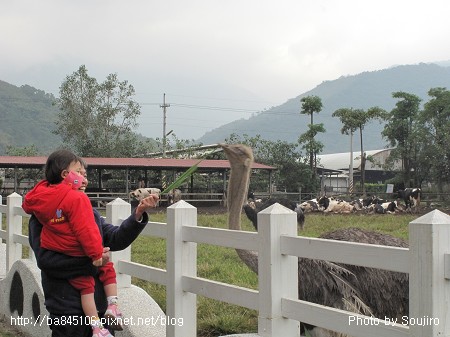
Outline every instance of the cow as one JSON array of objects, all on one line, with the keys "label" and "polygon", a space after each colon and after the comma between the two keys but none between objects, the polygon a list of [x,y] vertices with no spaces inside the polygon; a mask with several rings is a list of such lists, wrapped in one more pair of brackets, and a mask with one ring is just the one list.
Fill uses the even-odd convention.
[{"label": "cow", "polygon": [[321,196],[323,197],[319,198],[318,203],[319,207],[322,207],[325,213],[331,212],[336,213],[352,213],[354,210],[354,206],[349,203],[345,201],[336,199],[332,197],[329,198],[325,196]]},{"label": "cow", "polygon": [[297,206],[305,213],[310,212],[315,212],[320,211],[320,209],[316,198],[309,200],[304,202]]},{"label": "cow", "polygon": [[352,201],[351,200],[350,205],[352,205],[354,208],[354,210],[359,211],[361,211],[364,207],[368,207],[367,206],[363,206],[364,200],[362,199],[356,199]]},{"label": "cow", "polygon": [[372,206],[375,204],[380,204],[384,201],[375,196],[370,196],[368,197],[362,198],[354,200],[349,203],[356,207],[354,208],[357,210],[368,210],[368,209],[373,211],[374,207]]},{"label": "cow", "polygon": [[375,196],[371,196],[363,199],[360,199],[362,203],[363,208],[367,208],[369,206],[375,202],[373,201],[377,198]]},{"label": "cow", "polygon": [[412,210],[414,208],[415,211],[417,211],[420,205],[421,196],[422,192],[420,188],[406,188],[406,189],[398,191],[398,197],[402,199],[405,203],[406,209]]},{"label": "cow", "polygon": [[395,212],[397,208],[397,201],[393,201],[389,202],[385,202],[381,204],[382,208],[386,211],[384,212],[387,213],[391,214],[395,213]]},{"label": "cow", "polygon": [[377,214],[385,214],[387,209],[383,208],[382,204],[374,203],[370,205],[366,208],[367,213],[370,214],[376,213]]}]

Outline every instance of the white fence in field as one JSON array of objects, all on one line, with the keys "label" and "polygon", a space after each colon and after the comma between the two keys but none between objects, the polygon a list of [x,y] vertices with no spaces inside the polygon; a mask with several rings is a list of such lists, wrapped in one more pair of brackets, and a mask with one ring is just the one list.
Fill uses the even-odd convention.
[{"label": "white fence in field", "polygon": [[[197,335],[196,295],[200,295],[217,300],[257,310],[258,314],[258,336],[299,336],[299,321],[357,337],[419,337],[450,336],[450,216],[437,210],[420,217],[409,224],[409,249],[310,238],[297,236],[296,213],[276,204],[258,214],[258,233],[201,227],[197,225],[197,209],[183,200],[167,208],[167,223],[150,222],[141,235],[159,237],[166,240],[166,270],[131,262],[130,248],[120,252],[114,252],[112,258],[118,273],[118,282],[120,287],[130,287],[131,276],[164,285],[167,293],[166,313],[167,317],[184,320],[182,325],[173,324],[167,326],[167,337],[193,337]],[[412,324],[406,325],[360,315],[303,301],[297,299],[297,257],[311,258],[409,273],[410,312],[406,319]],[[202,243],[239,249],[251,250],[259,253],[258,266],[259,272],[258,291],[197,277],[197,243]],[[28,238],[22,234],[22,217],[27,216],[21,208],[22,198],[17,193],[7,196],[7,206],[0,206],[0,213],[6,213],[6,230],[0,229],[0,238],[6,241],[6,271],[18,259],[22,258],[22,246],[28,246]],[[118,225],[129,216],[131,209],[129,204],[119,198],[107,205],[107,222]]]}]

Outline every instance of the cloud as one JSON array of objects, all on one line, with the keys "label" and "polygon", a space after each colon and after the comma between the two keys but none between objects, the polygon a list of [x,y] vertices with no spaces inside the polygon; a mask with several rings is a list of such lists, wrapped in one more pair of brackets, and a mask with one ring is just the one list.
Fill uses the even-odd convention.
[{"label": "cloud", "polygon": [[[395,65],[446,60],[450,58],[450,45],[446,42],[450,32],[447,15],[450,11],[450,4],[447,0],[411,1],[406,2],[382,0],[375,2],[352,0],[335,1],[331,0],[306,1],[290,0],[227,0],[158,1],[140,0],[127,1],[117,0],[102,1],[82,0],[22,0],[3,2],[0,14],[1,45],[0,66],[1,79],[16,85],[29,84],[56,94],[63,79],[84,64],[92,75],[102,82],[109,73],[117,73],[121,80],[127,80],[134,85],[140,100],[155,100],[165,92],[182,101],[202,105],[234,105],[238,108],[261,109],[280,104],[314,87],[325,80],[331,80],[341,76],[385,68]],[[204,119],[213,118],[214,112],[202,111]],[[229,120],[236,115],[221,113],[222,120]],[[206,124],[203,130],[191,133],[199,136],[208,130]],[[238,117],[247,117],[242,112]]]}]

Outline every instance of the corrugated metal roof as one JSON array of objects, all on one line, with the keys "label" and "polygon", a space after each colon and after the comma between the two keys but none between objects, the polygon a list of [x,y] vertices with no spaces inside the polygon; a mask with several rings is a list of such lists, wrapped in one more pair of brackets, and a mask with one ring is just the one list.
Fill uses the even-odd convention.
[{"label": "corrugated metal roof", "polygon": [[[113,158],[83,157],[90,168],[143,168],[172,169],[185,169],[190,167],[199,162],[199,159],[181,159],[159,158]],[[45,165],[47,157],[32,157],[10,156],[0,156],[0,168],[24,167],[41,167]],[[197,167],[202,170],[230,169],[230,165],[228,160],[202,160]],[[253,163],[252,169],[276,170],[275,167],[257,163]]]}]

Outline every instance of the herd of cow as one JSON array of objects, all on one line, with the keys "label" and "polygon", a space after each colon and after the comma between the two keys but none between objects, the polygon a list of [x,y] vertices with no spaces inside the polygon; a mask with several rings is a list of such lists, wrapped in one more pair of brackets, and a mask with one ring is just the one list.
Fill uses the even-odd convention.
[{"label": "herd of cow", "polygon": [[[324,196],[297,204],[291,202],[286,206],[286,202],[281,204],[298,212],[304,213],[311,212],[338,213],[351,213],[361,211],[371,214],[391,214],[401,212],[416,212],[419,208],[422,192],[420,188],[408,188],[397,191],[394,196],[394,200],[390,201],[381,199],[375,196],[372,196],[351,201],[347,201],[333,197]],[[130,193],[130,198],[137,200],[141,200],[152,193],[161,194],[160,189],[154,188],[140,188]],[[271,199],[264,203],[260,201],[255,203],[262,205],[254,205],[255,199],[253,193],[249,193],[250,207],[259,211],[261,207],[266,207],[272,203],[281,201]],[[176,189],[169,193],[167,197],[169,205],[176,202],[181,199],[181,192]]]},{"label": "herd of cow", "polygon": [[[397,192],[394,200],[390,201],[381,199],[375,196],[353,200],[354,201],[347,201],[332,197],[323,196],[319,198],[306,201],[300,204],[299,207],[303,212],[314,212],[337,213],[351,213],[359,211],[363,211],[370,214],[390,214],[407,211],[414,212],[418,211],[420,204],[421,196],[422,192],[420,188],[407,188]],[[402,200],[404,204],[401,203]]]}]

